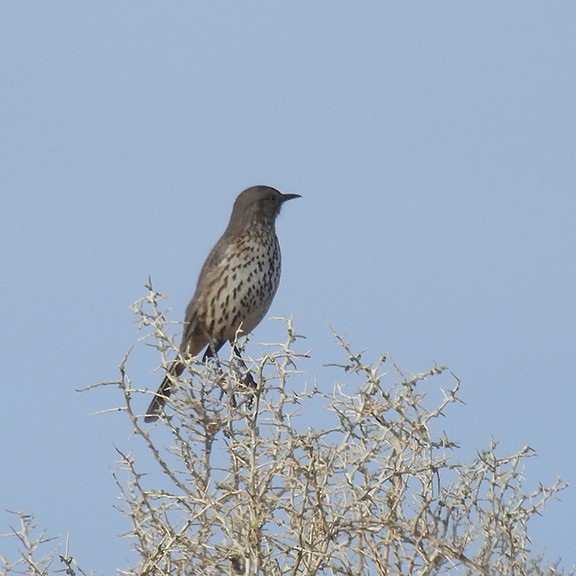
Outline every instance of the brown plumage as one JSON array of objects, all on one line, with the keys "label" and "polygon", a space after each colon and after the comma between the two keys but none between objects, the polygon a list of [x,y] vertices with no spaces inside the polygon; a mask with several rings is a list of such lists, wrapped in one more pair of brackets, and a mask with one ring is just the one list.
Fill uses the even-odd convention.
[{"label": "brown plumage", "polygon": [[[233,342],[239,329],[246,333],[251,332],[260,322],[268,311],[279,284],[281,269],[281,253],[275,230],[275,221],[284,202],[301,196],[294,194],[283,194],[273,188],[265,186],[255,186],[243,191],[236,199],[228,226],[223,234],[206,259],[199,276],[195,293],[186,310],[180,352],[187,356],[197,356],[206,346],[205,359],[215,354],[228,341]],[[171,365],[147,411],[145,422],[151,422],[157,419],[172,389],[172,378],[178,378],[186,366],[177,359]]]}]

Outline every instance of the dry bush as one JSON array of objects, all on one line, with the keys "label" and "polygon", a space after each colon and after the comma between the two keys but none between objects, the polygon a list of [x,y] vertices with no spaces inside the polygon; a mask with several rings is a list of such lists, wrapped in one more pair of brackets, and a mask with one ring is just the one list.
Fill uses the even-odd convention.
[{"label": "dry bush", "polygon": [[[12,560],[0,553],[0,576],[13,575],[45,576],[55,572],[72,576],[88,576],[78,565],[73,556],[70,554],[67,541],[60,545],[57,538],[48,536],[45,530],[39,529],[32,515],[14,511],[9,511],[10,515],[19,522],[17,526],[10,525],[10,531],[6,533],[0,533],[0,541],[13,538],[18,544],[18,555],[16,559]],[[57,553],[60,548],[65,548],[61,554]]]},{"label": "dry bush", "polygon": [[[120,510],[131,520],[130,534],[138,560],[131,569],[118,572],[127,575],[266,575],[471,575],[550,575],[566,573],[532,553],[528,533],[528,519],[541,512],[545,503],[566,486],[560,481],[527,494],[523,487],[523,466],[532,453],[529,448],[502,457],[493,442],[470,462],[460,461],[456,443],[444,435],[439,420],[458,399],[459,380],[440,366],[409,378],[383,357],[370,365],[343,340],[337,337],[343,362],[325,370],[339,370],[336,384],[307,387],[299,369],[308,355],[295,351],[302,343],[288,320],[286,343],[271,346],[260,359],[246,359],[246,368],[235,358],[206,365],[192,359],[160,422],[151,426],[143,423],[142,411],[149,398],[133,387],[124,361],[121,368],[122,409],[131,420],[134,445],[119,451],[121,464],[115,476],[123,500]],[[176,353],[166,328],[159,295],[150,288],[150,294],[133,306],[147,336],[161,352],[164,363]],[[5,558],[3,574],[45,574],[41,569],[16,572]],[[258,383],[256,390],[245,387],[247,369]],[[144,445],[148,452],[147,465],[136,456]]]},{"label": "dry bush", "polygon": [[[286,343],[273,346],[262,358],[247,361],[258,387],[255,391],[245,388],[245,369],[233,356],[226,362],[205,365],[193,360],[189,362],[189,375],[179,387],[161,424],[170,433],[170,447],[161,446],[155,439],[158,429],[143,425],[140,412],[141,396],[135,395],[125,370],[122,379],[126,408],[136,435],[145,443],[164,475],[161,488],[155,485],[127,452],[120,456],[129,480],[117,481],[124,497],[124,513],[131,517],[140,563],[126,574],[342,575],[469,574],[488,575],[561,574],[530,553],[527,521],[564,487],[562,481],[527,494],[523,490],[523,466],[532,453],[528,447],[513,455],[499,456],[493,442],[470,463],[458,461],[456,444],[441,433],[437,421],[458,398],[459,381],[440,366],[427,373],[406,377],[393,366],[387,374],[384,356],[370,366],[341,339],[337,338],[345,360],[337,367],[345,384],[306,388],[298,368],[306,355],[295,351],[301,341],[288,320]],[[158,295],[153,291],[133,308],[161,351],[174,354],[173,343],[167,338]],[[434,403],[426,392],[444,385],[447,391]]]}]

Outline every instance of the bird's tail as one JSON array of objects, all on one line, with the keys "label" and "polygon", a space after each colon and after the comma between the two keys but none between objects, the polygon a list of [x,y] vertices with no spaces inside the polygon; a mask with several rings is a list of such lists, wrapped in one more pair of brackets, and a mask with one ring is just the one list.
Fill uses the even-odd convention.
[{"label": "bird's tail", "polygon": [[174,361],[171,365],[168,372],[164,378],[149,406],[145,418],[145,423],[153,422],[157,420],[164,406],[172,391],[173,380],[181,375],[185,366],[181,361]]}]

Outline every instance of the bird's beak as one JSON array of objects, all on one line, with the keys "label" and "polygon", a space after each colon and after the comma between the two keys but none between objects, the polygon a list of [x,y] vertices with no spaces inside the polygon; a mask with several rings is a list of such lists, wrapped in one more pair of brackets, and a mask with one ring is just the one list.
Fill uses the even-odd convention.
[{"label": "bird's beak", "polygon": [[283,194],[282,202],[297,198],[301,198],[301,196],[297,194]]}]

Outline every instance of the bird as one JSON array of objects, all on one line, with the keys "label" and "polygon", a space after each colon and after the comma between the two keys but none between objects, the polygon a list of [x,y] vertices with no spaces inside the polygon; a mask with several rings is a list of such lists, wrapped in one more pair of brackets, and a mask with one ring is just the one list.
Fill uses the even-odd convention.
[{"label": "bird", "polygon": [[158,419],[172,390],[174,380],[180,376],[186,367],[182,358],[197,356],[205,347],[204,361],[216,355],[226,342],[233,343],[239,331],[246,334],[252,331],[261,321],[268,311],[279,285],[281,270],[281,252],[275,228],[276,219],[284,203],[289,200],[302,197],[297,194],[284,194],[269,186],[257,185],[246,189],[237,196],[227,228],[209,254],[201,269],[194,294],[186,309],[181,343],[179,349],[181,357],[173,361],[149,406],[145,418],[145,422],[153,422]]}]

